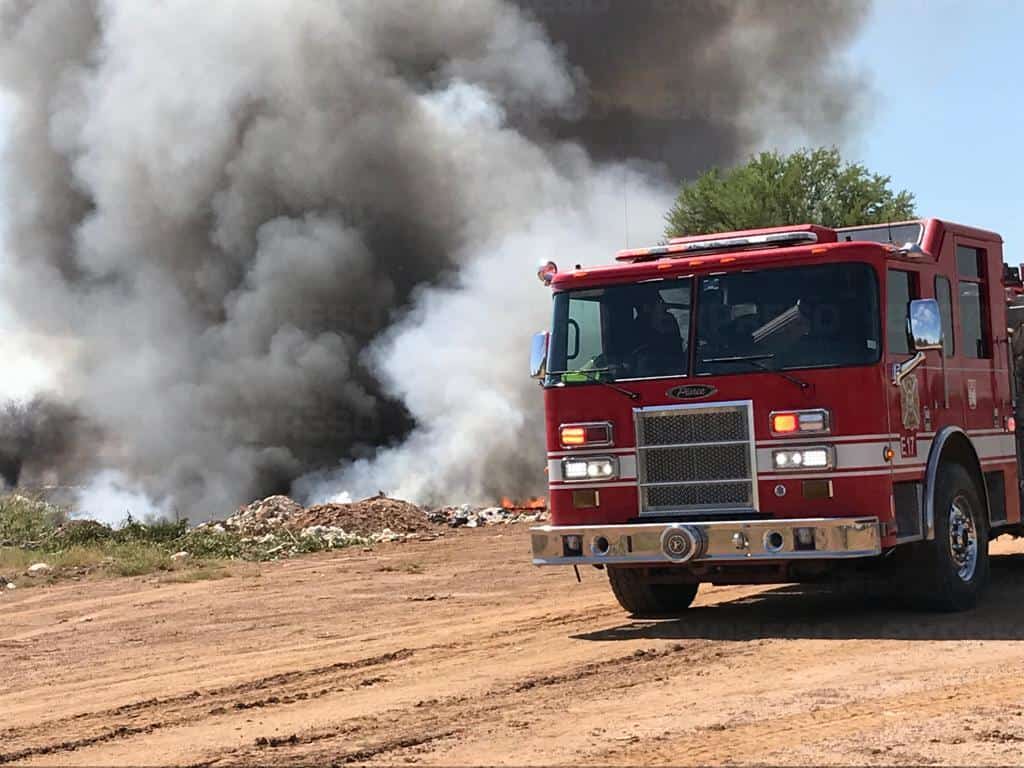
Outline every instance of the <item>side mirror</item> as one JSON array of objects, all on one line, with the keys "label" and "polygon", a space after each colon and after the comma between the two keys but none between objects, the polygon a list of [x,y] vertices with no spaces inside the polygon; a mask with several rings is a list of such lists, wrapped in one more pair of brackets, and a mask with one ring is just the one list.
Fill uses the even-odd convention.
[{"label": "side mirror", "polygon": [[546,368],[550,334],[547,331],[534,334],[532,341],[530,361],[530,376],[535,379],[543,379],[546,374]]},{"label": "side mirror", "polygon": [[896,254],[903,256],[907,256],[915,258],[921,258],[930,257],[929,253],[925,251],[916,243],[908,242],[896,249]]},{"label": "side mirror", "polygon": [[920,299],[910,301],[909,312],[910,331],[915,350],[921,352],[931,350],[943,350],[943,335],[940,311],[938,302],[934,299]]}]

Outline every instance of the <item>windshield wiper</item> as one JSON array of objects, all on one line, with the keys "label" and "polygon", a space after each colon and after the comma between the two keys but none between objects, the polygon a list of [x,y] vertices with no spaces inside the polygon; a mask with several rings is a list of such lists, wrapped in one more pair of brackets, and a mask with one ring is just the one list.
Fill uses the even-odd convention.
[{"label": "windshield wiper", "polygon": [[599,383],[616,391],[628,397],[632,400],[638,400],[640,397],[639,393],[622,387],[600,378],[600,374],[609,372],[612,370],[609,366],[602,368],[597,368],[574,370],[552,371],[547,372],[549,376],[559,376],[565,374],[581,374],[587,377],[590,381]]},{"label": "windshield wiper", "polygon": [[704,359],[699,362],[713,364],[718,363],[722,364],[733,363],[746,363],[763,371],[775,373],[790,382],[798,386],[803,390],[809,389],[810,383],[789,374],[781,370],[769,367],[763,361],[776,358],[773,352],[762,354],[709,358]]}]

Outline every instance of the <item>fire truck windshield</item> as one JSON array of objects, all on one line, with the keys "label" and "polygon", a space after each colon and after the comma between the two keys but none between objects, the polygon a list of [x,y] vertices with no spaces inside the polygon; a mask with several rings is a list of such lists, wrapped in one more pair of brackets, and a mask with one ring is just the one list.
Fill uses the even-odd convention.
[{"label": "fire truck windshield", "polygon": [[697,288],[698,304],[696,374],[750,372],[746,359],[762,358],[766,368],[778,370],[869,364],[878,361],[881,352],[878,288],[873,268],[864,263],[838,263],[831,264],[728,273],[700,278]]},{"label": "fire truck windshield", "polygon": [[549,378],[564,383],[592,381],[593,377],[581,372],[597,370],[604,376],[617,379],[683,375],[687,373],[692,277],[559,293],[555,297],[555,314],[549,361]]},{"label": "fire truck windshield", "polygon": [[878,281],[870,265],[859,263],[837,263],[821,265],[777,268],[609,286],[556,293],[554,303],[554,319],[548,366],[548,383],[575,383],[688,375],[690,367],[690,331],[693,303],[696,298],[696,375],[751,372],[750,358],[759,359],[759,367],[776,370],[868,364],[878,361],[881,349]]}]

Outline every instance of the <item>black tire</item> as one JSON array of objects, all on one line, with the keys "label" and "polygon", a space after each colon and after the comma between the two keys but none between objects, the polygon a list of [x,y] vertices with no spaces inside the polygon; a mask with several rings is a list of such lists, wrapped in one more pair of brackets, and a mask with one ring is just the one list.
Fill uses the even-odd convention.
[{"label": "black tire", "polygon": [[696,595],[699,587],[699,583],[653,583],[643,570],[611,566],[607,568],[609,580],[613,593],[621,606],[632,615],[639,618],[648,618],[676,616],[682,613],[690,606]]},{"label": "black tire", "polygon": [[[915,601],[924,607],[943,612],[965,611],[974,607],[989,577],[989,528],[983,498],[972,475],[961,465],[951,463],[940,466],[934,500],[934,540],[921,543],[919,554],[912,564],[915,574]],[[975,555],[970,555],[972,538]]]}]

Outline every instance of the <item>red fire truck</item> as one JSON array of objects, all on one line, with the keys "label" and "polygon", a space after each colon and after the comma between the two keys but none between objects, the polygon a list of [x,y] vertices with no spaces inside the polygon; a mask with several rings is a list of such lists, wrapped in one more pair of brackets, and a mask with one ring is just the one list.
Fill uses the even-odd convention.
[{"label": "red fire truck", "polygon": [[618,602],[635,616],[666,615],[688,608],[702,582],[718,584],[800,582],[848,578],[864,571],[889,574],[907,594],[941,610],[970,609],[989,577],[989,540],[1001,534],[1022,535],[1014,402],[1017,386],[1014,349],[1024,338],[1012,332],[1020,272],[1005,267],[999,234],[934,219],[835,230],[806,225],[673,239],[662,245],[620,252],[615,265],[560,270],[550,261],[537,274],[553,291],[553,329],[534,338],[530,371],[543,384],[551,523],[531,530],[534,564],[605,567]]}]

